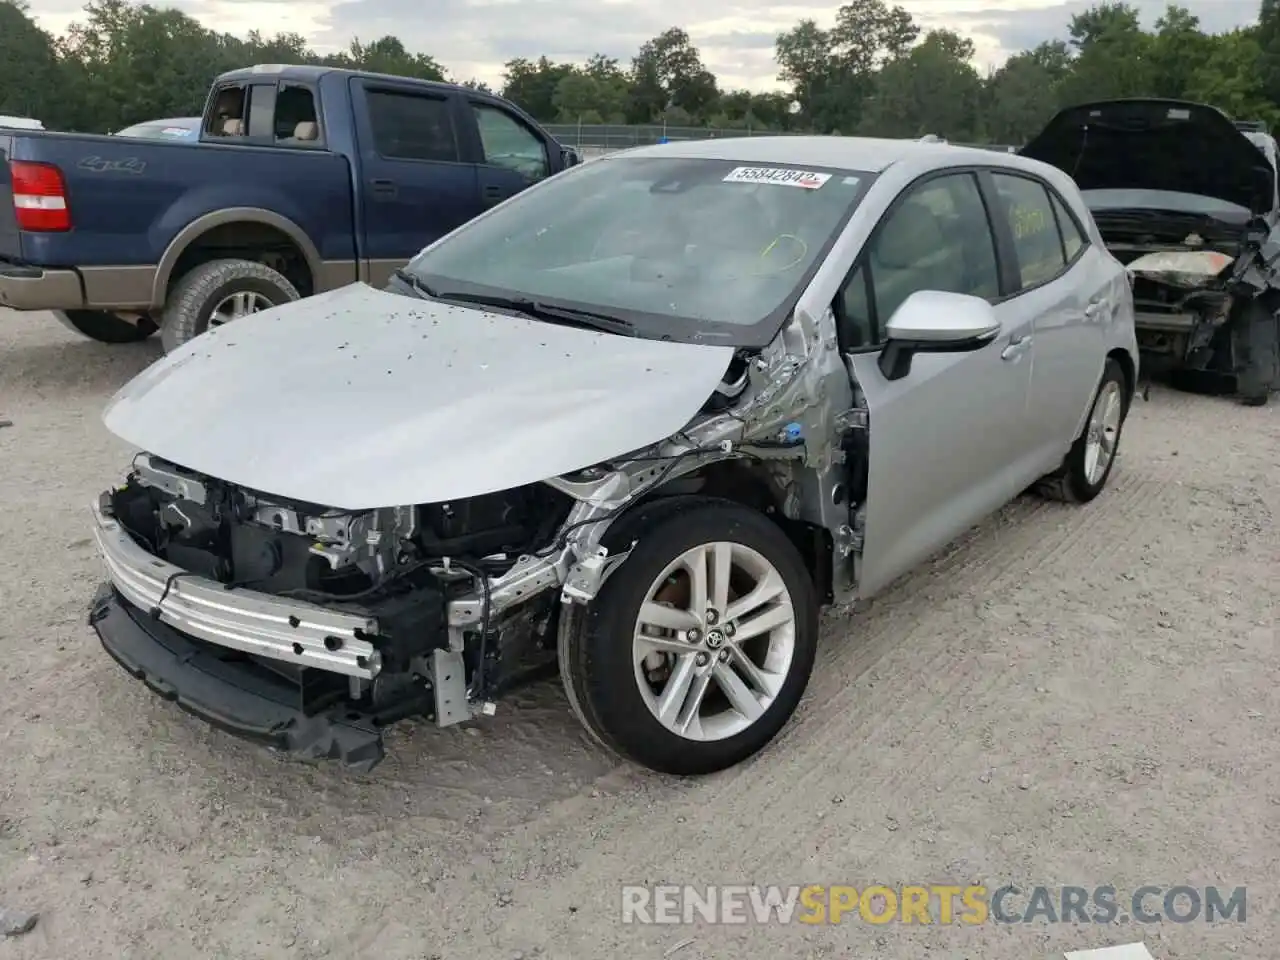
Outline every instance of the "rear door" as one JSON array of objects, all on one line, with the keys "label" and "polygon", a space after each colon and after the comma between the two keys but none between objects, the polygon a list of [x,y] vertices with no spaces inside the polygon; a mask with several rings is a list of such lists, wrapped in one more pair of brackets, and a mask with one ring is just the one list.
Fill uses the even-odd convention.
[{"label": "rear door", "polygon": [[1105,325],[1117,305],[1109,295],[1113,271],[1110,257],[1094,249],[1069,207],[1053,187],[1033,175],[993,170],[989,176],[996,197],[997,223],[1017,263],[1018,282],[1014,301],[1021,301],[1034,318],[1032,364],[1028,413],[1033,448],[1037,450],[1037,465],[1047,471],[1057,467],[1073,441],[1101,374],[1106,340]]},{"label": "rear door", "polygon": [[460,143],[457,95],[389,81],[352,78],[352,91],[360,160],[359,204],[361,209],[364,235],[362,272],[374,286],[382,286],[392,272],[425,247],[480,213],[476,165],[464,161]]},{"label": "rear door", "polygon": [[481,204],[485,209],[497,204],[550,175],[558,166],[545,137],[516,112],[494,102],[477,98],[467,98],[465,109],[471,114],[470,133],[479,140],[472,143],[480,162],[477,169]]}]

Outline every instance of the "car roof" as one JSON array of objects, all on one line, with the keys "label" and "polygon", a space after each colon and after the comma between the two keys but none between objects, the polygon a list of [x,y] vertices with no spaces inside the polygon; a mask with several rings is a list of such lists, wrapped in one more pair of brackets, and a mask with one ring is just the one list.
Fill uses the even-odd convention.
[{"label": "car roof", "polygon": [[821,166],[878,173],[897,163],[905,162],[922,171],[968,164],[986,165],[1040,171],[1044,165],[1003,152],[936,142],[913,140],[831,136],[744,136],[708,139],[677,141],[625,150],[625,157],[671,157],[713,159],[735,162]]},{"label": "car roof", "polygon": [[306,65],[262,63],[229,71],[216,78],[215,83],[233,83],[273,76],[287,81],[292,80],[302,83],[317,83],[324,77],[333,75],[350,78],[391,81],[401,84],[412,84],[427,90],[436,90],[443,93],[466,89],[468,93],[479,98],[496,99],[492,95],[457,84],[375,72],[318,65]]}]

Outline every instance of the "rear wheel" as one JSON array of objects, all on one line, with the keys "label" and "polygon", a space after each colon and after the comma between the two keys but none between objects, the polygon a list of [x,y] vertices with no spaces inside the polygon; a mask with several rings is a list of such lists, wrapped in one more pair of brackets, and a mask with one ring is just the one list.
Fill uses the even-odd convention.
[{"label": "rear wheel", "polygon": [[1128,405],[1125,376],[1117,361],[1109,358],[1083,430],[1072,446],[1059,470],[1041,480],[1035,489],[1044,496],[1066,502],[1083,503],[1091,501],[1102,491],[1113,469]]},{"label": "rear wheel", "polygon": [[259,262],[235,259],[225,259],[208,262],[195,267],[179,281],[170,294],[161,329],[162,344],[166,354],[211,328],[300,298],[299,292],[283,275]]},{"label": "rear wheel", "polygon": [[809,573],[793,543],[765,516],[733,503],[711,501],[660,520],[639,535],[637,544],[585,612],[573,611],[561,630],[560,665],[569,700],[585,726],[604,745],[630,759],[661,772],[684,775],[704,774],[731,767],[759,751],[775,737],[797,707],[815,661],[819,607]]},{"label": "rear wheel", "polygon": [[123,319],[108,311],[92,310],[68,310],[57,312],[64,325],[95,341],[112,344],[130,343],[145,340],[156,332],[157,326],[147,318],[140,318],[136,324]]}]

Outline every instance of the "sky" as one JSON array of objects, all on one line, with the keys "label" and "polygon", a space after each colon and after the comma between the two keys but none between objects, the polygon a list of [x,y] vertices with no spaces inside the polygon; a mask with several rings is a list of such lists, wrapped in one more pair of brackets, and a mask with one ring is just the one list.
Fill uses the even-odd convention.
[{"label": "sky", "polygon": [[[829,27],[839,3],[813,7],[809,0],[535,0],[307,0],[151,0],[156,5],[180,8],[212,29],[242,35],[255,28],[267,34],[284,31],[303,33],[321,53],[344,48],[354,36],[366,42],[387,34],[398,35],[410,51],[432,54],[455,80],[479,79],[500,86],[503,63],[511,58],[547,56],[556,61],[583,61],[597,52],[628,62],[642,43],[674,25],[686,29],[723,88],[778,89],[773,52],[775,35],[807,17]],[[924,29],[946,26],[974,40],[978,69],[997,66],[1011,54],[1048,39],[1065,38],[1070,17],[1094,4],[1089,0],[898,0]],[[1201,19],[1203,29],[1216,33],[1255,21],[1260,0],[1180,0]],[[77,17],[84,0],[30,0],[30,10],[45,29],[58,34]],[[1131,0],[1150,27],[1166,6],[1165,0]]]}]

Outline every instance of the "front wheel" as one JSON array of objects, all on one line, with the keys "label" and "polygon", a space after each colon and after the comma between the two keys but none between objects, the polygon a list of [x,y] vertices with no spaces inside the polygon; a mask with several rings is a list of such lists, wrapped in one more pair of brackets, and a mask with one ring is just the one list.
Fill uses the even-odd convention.
[{"label": "front wheel", "polygon": [[1114,358],[1107,358],[1103,375],[1083,430],[1072,446],[1059,470],[1045,478],[1037,485],[1037,491],[1048,498],[1074,503],[1086,503],[1097,497],[1104,487],[1113,469],[1127,410],[1126,380],[1119,364]]},{"label": "front wheel", "polygon": [[584,615],[571,616],[561,632],[560,667],[570,703],[590,733],[606,747],[653,770],[680,775],[706,774],[730,767],[757,753],[775,737],[798,706],[814,664],[818,632],[818,603],[810,575],[793,543],[764,515],[732,503],[708,500],[660,520],[640,534],[632,553],[610,577]]},{"label": "front wheel", "polygon": [[162,345],[166,354],[213,327],[301,298],[300,294],[290,281],[278,272],[257,261],[233,259],[222,259],[201,264],[182,277],[170,293],[161,328]]}]

